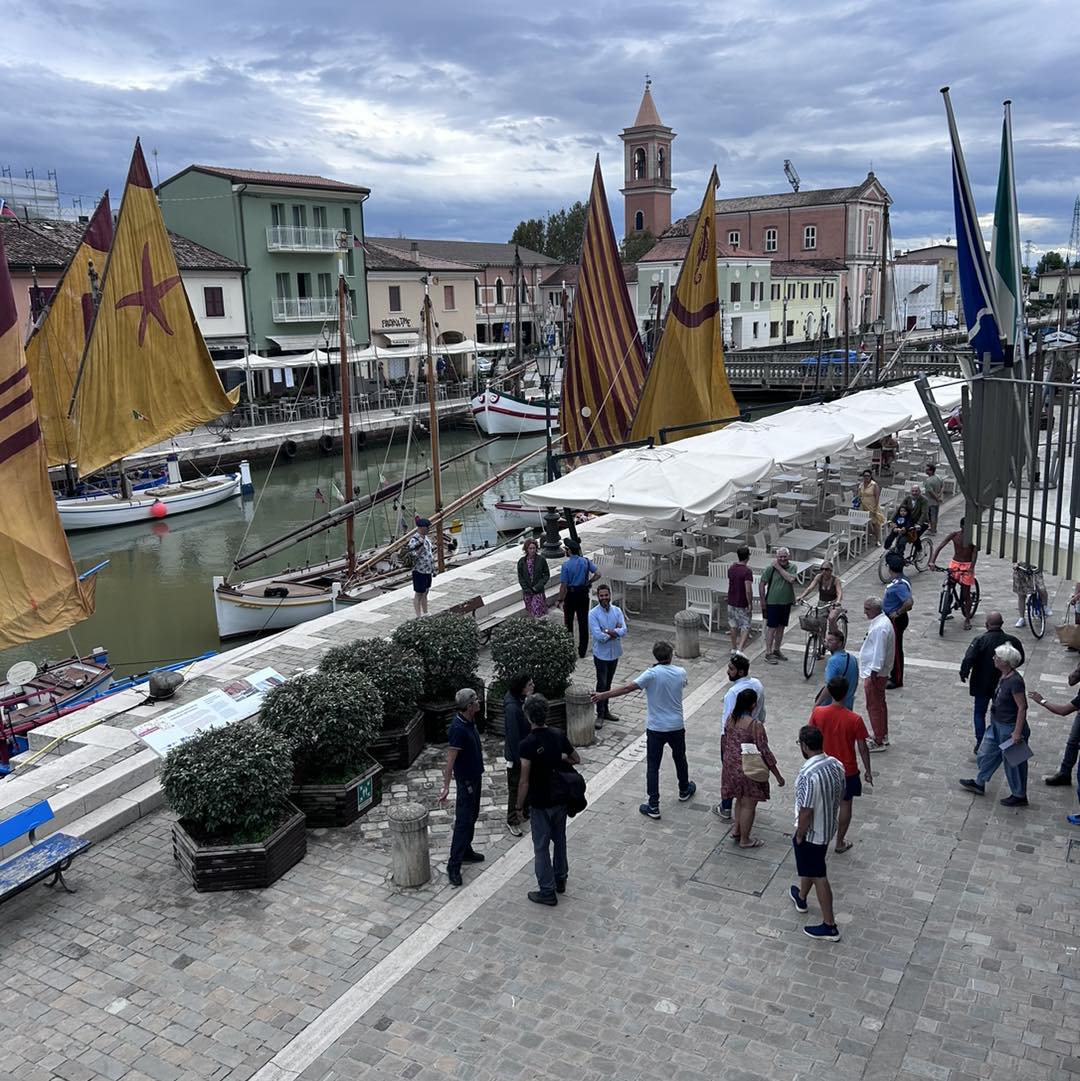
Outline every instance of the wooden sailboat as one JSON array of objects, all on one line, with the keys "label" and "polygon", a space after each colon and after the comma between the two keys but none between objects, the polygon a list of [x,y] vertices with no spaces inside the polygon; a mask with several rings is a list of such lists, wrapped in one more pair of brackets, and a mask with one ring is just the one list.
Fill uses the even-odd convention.
[{"label": "wooden sailboat", "polygon": [[[48,387],[49,412],[44,418],[50,457],[72,463],[84,477],[131,454],[232,411],[240,391],[225,394],[191,309],[160,212],[140,144],[136,141],[115,233],[102,276],[99,298],[80,294],[79,310],[93,312],[80,361],[74,365],[64,343],[73,337],[74,295],[82,286],[76,277],[103,243],[104,229],[89,230],[59,304],[51,311],[33,341],[39,384]],[[220,474],[183,483],[174,459],[169,464],[169,484],[136,492],[126,483],[121,491],[58,500],[59,517],[66,530],[78,530],[159,518],[206,507],[240,494],[240,474]]]}]

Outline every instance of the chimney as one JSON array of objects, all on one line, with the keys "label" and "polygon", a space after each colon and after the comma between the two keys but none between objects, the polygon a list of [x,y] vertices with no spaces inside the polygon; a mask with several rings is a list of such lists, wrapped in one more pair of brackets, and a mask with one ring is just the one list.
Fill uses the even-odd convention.
[{"label": "chimney", "polygon": [[419,263],[421,260],[419,246],[417,241],[414,240],[410,242],[410,256],[415,262]]}]

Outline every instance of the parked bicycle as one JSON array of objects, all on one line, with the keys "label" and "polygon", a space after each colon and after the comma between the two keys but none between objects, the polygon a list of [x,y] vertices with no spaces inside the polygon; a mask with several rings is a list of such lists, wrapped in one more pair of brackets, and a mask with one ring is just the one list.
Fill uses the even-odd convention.
[{"label": "parked bicycle", "polygon": [[[945,568],[939,599],[939,636],[944,636],[946,622],[953,617],[952,613],[958,610],[963,611],[961,584],[959,579],[951,568]],[[973,618],[980,602],[980,588],[977,578],[973,578],[970,588],[970,611],[967,618]],[[935,565],[929,564],[929,570],[942,570]]]},{"label": "parked bicycle", "polygon": [[218,438],[223,442],[231,441],[231,431],[236,427],[238,422],[235,411],[229,411],[205,423],[205,427],[208,432]]},{"label": "parked bicycle", "polygon": [[806,679],[812,678],[818,659],[827,655],[826,636],[830,629],[837,629],[846,637],[848,632],[848,623],[846,610],[835,604],[806,605],[806,612],[800,613],[799,620],[800,626],[807,634],[804,651],[803,670]]},{"label": "parked bicycle", "polygon": [[1024,616],[1029,628],[1036,639],[1041,639],[1045,632],[1047,615],[1051,614],[1046,599],[1046,591],[1041,568],[1025,562],[1019,562],[1014,565],[1014,591],[1020,596],[1026,595],[1024,603]]},{"label": "parked bicycle", "polygon": [[[925,548],[921,540],[916,540],[905,545],[904,568],[914,567],[919,574],[926,567],[928,559],[927,546]],[[891,550],[883,551],[878,561],[877,570],[879,580],[886,585],[892,578],[886,560]]]}]

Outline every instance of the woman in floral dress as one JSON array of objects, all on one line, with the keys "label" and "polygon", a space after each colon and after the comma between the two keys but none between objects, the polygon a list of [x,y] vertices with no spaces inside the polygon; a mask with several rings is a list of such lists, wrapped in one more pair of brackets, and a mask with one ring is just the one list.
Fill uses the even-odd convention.
[{"label": "woman in floral dress", "polygon": [[757,701],[757,692],[748,688],[738,693],[731,716],[726,721],[721,740],[722,772],[722,798],[735,800],[732,839],[742,848],[757,848],[765,844],[762,840],[752,838],[751,834],[758,802],[770,800],[769,780],[759,781],[747,777],[743,772],[742,751],[743,744],[753,744],[780,787],[786,783],[778,769],[775,757],[769,747],[764,725],[751,716]]},{"label": "woman in floral dress", "polygon": [[517,567],[518,580],[522,590],[525,610],[530,615],[537,618],[544,618],[549,610],[545,593],[550,577],[548,565],[544,557],[539,554],[538,542],[533,538],[528,538],[523,545],[524,555],[518,560]]}]

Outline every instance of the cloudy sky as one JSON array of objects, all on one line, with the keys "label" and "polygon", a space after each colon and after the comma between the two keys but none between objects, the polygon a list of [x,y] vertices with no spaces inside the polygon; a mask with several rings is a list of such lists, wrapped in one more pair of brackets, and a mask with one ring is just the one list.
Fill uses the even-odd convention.
[{"label": "cloudy sky", "polygon": [[0,161],[16,176],[56,169],[67,206],[80,195],[85,209],[107,185],[118,195],[134,136],[139,135],[163,179],[192,162],[321,174],[370,186],[367,232],[505,241],[516,222],[587,197],[593,156],[600,152],[615,220],[622,220],[620,129],[632,123],[648,71],[661,117],[679,133],[673,151],[676,217],[697,207],[710,166],[717,163],[725,197],[785,190],[782,160],[792,158],[807,189],[857,184],[871,167],[894,197],[894,244],[910,246],[953,235],[947,135],[939,86],[950,85],[977,202],[989,225],[997,173],[1002,99],[1012,98],[1021,226],[1037,251],[1066,245],[1080,182],[1080,90],[1076,78],[1075,0],[884,2],[865,0],[759,0],[758,4],[561,0],[539,3],[323,2],[97,1],[56,0],[45,7],[24,4],[6,14],[0,50],[0,100],[9,104]]}]

